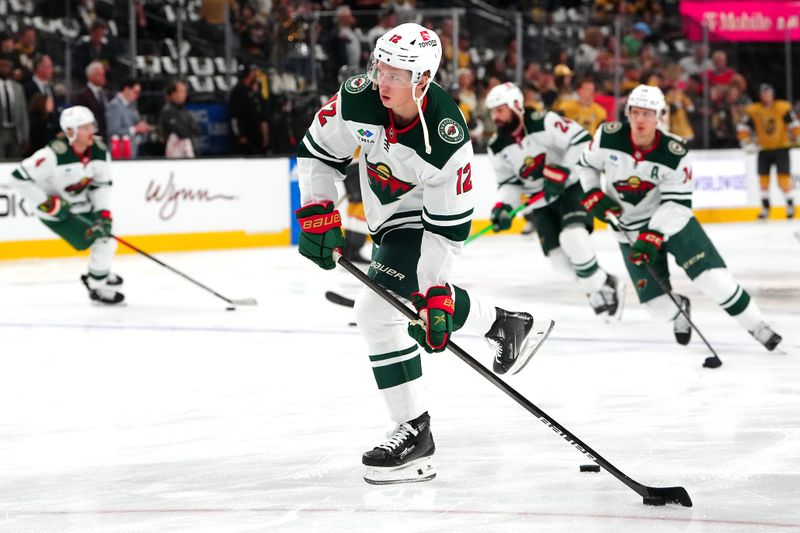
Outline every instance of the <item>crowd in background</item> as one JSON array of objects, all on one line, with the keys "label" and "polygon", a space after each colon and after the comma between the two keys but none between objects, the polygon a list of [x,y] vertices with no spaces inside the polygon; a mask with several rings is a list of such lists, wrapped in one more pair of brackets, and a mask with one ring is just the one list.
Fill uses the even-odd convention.
[{"label": "crowd in background", "polygon": [[[709,118],[711,147],[737,147],[736,128],[758,80],[758,73],[744,74],[730,63],[724,46],[710,50],[682,39],[675,0],[525,0],[492,2],[492,7],[505,12],[521,10],[532,28],[568,27],[576,31],[572,40],[527,38],[521,58],[512,26],[476,33],[465,16],[454,42],[452,17],[420,15],[425,9],[449,8],[456,4],[470,7],[471,2],[392,0],[206,0],[134,1],[139,54],[177,54],[174,25],[166,24],[170,16],[185,16],[184,46],[196,55],[205,50],[218,56],[227,33],[232,35],[237,68],[236,81],[224,90],[201,95],[187,80],[165,74],[155,77],[132,71],[127,54],[127,2],[79,0],[72,11],[82,31],[75,40],[70,71],[39,45],[39,31],[29,24],[0,35],[0,158],[17,158],[41,147],[59,133],[57,115],[66,105],[84,104],[96,114],[99,132],[110,143],[122,139],[131,146],[117,151],[125,156],[193,157],[201,130],[184,103],[198,100],[227,102],[231,152],[242,155],[291,154],[315,111],[347,76],[363,71],[375,40],[390,27],[412,20],[437,31],[445,48],[437,80],[457,100],[469,124],[477,150],[482,150],[495,129],[483,99],[493,85],[515,80],[520,67],[527,106],[581,116],[612,118],[618,116],[627,93],[640,82],[662,87],[670,108],[669,129],[698,146],[705,117]],[[41,2],[36,7],[52,17],[64,16],[51,3]],[[614,16],[625,14],[621,40],[614,38]],[[710,107],[702,105],[705,80],[709,85]],[[584,119],[584,127],[595,129],[600,120]],[[615,100],[615,81],[620,80],[619,100]],[[69,73],[73,84],[64,84]]]}]

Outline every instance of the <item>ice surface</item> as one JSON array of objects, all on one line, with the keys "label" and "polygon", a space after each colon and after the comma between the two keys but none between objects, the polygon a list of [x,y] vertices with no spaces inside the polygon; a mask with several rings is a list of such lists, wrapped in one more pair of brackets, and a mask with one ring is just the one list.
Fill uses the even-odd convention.
[{"label": "ice surface", "polygon": [[[680,271],[674,285],[693,299],[693,317],[725,362],[717,371],[700,368],[708,352],[696,336],[687,348],[675,344],[669,325],[651,323],[630,285],[623,322],[607,324],[594,317],[580,291],[551,272],[534,239],[517,236],[482,238],[466,247],[452,280],[499,305],[549,316],[558,322],[549,340],[521,374],[507,379],[510,384],[632,478],[649,486],[685,486],[695,507],[643,507],[641,498],[606,472],[581,474],[578,467],[591,461],[455,357],[447,354],[423,356],[439,475],[429,483],[375,487],[361,480],[360,453],[377,443],[391,427],[376,388],[352,311],[323,300],[326,289],[353,297],[358,286],[345,271],[322,272],[289,248],[164,254],[158,257],[231,298],[256,297],[261,305],[226,313],[226,304],[141,256],[117,256],[114,269],[126,278],[127,307],[113,308],[91,305],[79,280],[86,259],[0,261],[0,532],[335,532],[517,532],[800,531],[800,243],[794,236],[797,224],[775,222],[705,226],[739,282],[749,291],[784,340],[781,353],[767,353],[738,324],[697,291]],[[624,275],[620,254],[607,231],[594,235],[602,265]],[[492,354],[479,336],[455,334],[460,345],[485,363]]]}]

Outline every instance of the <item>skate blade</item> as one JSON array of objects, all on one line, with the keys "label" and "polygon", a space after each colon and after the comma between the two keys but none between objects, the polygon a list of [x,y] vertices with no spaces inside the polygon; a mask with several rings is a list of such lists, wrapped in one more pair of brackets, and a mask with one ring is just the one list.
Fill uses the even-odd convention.
[{"label": "skate blade", "polygon": [[555,324],[553,320],[534,320],[533,326],[521,345],[518,357],[514,365],[509,369],[508,374],[513,375],[521,371],[527,364],[551,332]]},{"label": "skate blade", "polygon": [[422,482],[432,480],[436,475],[436,469],[431,457],[424,457],[397,467],[379,467],[367,466],[363,477],[366,482],[373,485],[384,485],[406,483]]},{"label": "skate blade", "polygon": [[614,321],[621,321],[622,315],[624,310],[627,285],[623,282],[618,290],[618,304],[616,312],[612,315],[606,314],[604,318],[605,323],[610,323]]}]

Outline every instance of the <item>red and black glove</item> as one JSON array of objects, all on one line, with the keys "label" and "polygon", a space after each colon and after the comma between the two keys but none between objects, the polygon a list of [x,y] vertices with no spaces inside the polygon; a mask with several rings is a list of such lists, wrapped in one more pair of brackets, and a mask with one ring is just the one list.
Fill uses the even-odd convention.
[{"label": "red and black glove", "polygon": [[410,322],[408,326],[408,333],[413,338],[429,353],[444,351],[453,327],[454,300],[448,286],[433,286],[428,289],[426,295],[416,292],[411,295],[412,302],[422,319]]},{"label": "red and black glove", "polygon": [[44,214],[60,222],[68,220],[71,216],[69,209],[69,202],[57,196],[48,196],[45,201],[38,205],[38,209]]},{"label": "red and black glove", "polygon": [[664,237],[662,233],[652,230],[646,230],[640,233],[636,241],[633,245],[628,259],[638,267],[642,267],[644,262],[651,263],[655,261],[663,245]]},{"label": "red and black glove", "polygon": [[556,198],[562,195],[566,188],[566,183],[570,174],[570,169],[559,165],[551,164],[544,167],[543,175],[545,179],[544,181],[543,188],[546,199]]},{"label": "red and black glove", "polygon": [[93,241],[97,239],[106,238],[110,237],[112,229],[112,218],[110,210],[102,210],[93,214],[94,223],[86,229],[86,239]]},{"label": "red and black glove", "polygon": [[587,211],[595,217],[607,223],[609,222],[605,213],[610,212],[618,218],[622,213],[622,208],[617,202],[610,198],[597,187],[588,191],[581,203]]},{"label": "red and black glove", "polygon": [[301,228],[298,244],[299,253],[311,260],[323,269],[329,270],[335,268],[336,264],[331,255],[335,249],[340,253],[346,246],[341,227],[341,219],[340,214],[331,201],[324,202],[309,204],[298,209],[295,213]]}]

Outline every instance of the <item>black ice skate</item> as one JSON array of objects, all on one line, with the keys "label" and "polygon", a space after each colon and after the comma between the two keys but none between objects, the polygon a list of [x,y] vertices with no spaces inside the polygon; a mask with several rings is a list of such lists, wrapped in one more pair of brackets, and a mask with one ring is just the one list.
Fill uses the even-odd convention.
[{"label": "black ice skate", "polygon": [[620,321],[624,305],[624,300],[626,287],[624,283],[620,285],[617,278],[609,273],[605,282],[602,288],[594,293],[587,295],[591,307],[597,315],[607,313],[608,318],[614,318]]},{"label": "black ice skate", "polygon": [[794,203],[791,199],[787,199],[787,205],[786,209],[787,219],[793,219],[795,215],[795,208]]},{"label": "black ice skate", "polygon": [[497,318],[485,336],[490,345],[495,349],[496,353],[493,365],[494,372],[498,374],[515,374],[522,370],[550,333],[554,325],[554,321],[547,319],[535,320],[529,313],[521,312],[510,312],[496,307]]},{"label": "black ice skate", "polygon": [[[87,274],[81,275],[81,280],[89,292],[90,299],[97,302],[111,305],[121,303],[124,299],[124,295],[109,286],[112,284],[108,283],[108,278],[98,280],[93,278]],[[121,279],[118,275],[116,279],[120,281],[117,285],[121,284]]]},{"label": "black ice skate", "polygon": [[768,350],[773,351],[782,340],[782,337],[776,333],[765,323],[761,323],[757,328],[749,333]]},{"label": "black ice skate", "polygon": [[426,481],[433,479],[436,475],[435,467],[432,461],[432,456],[436,450],[430,429],[430,418],[427,411],[415,419],[398,425],[393,432],[388,435],[386,441],[373,449],[364,453],[362,457],[362,463],[367,467],[363,479],[368,483],[377,485]]},{"label": "black ice skate", "polygon": [[124,281],[122,277],[114,273],[110,273],[106,279],[106,284],[109,286],[119,286],[123,285]]},{"label": "black ice skate", "polygon": [[689,298],[682,295],[675,294],[676,299],[677,299],[686,315],[680,312],[673,322],[673,328],[676,341],[681,345],[685,345],[689,344],[691,337],[692,329],[687,316],[690,316],[690,310],[691,306]]}]

